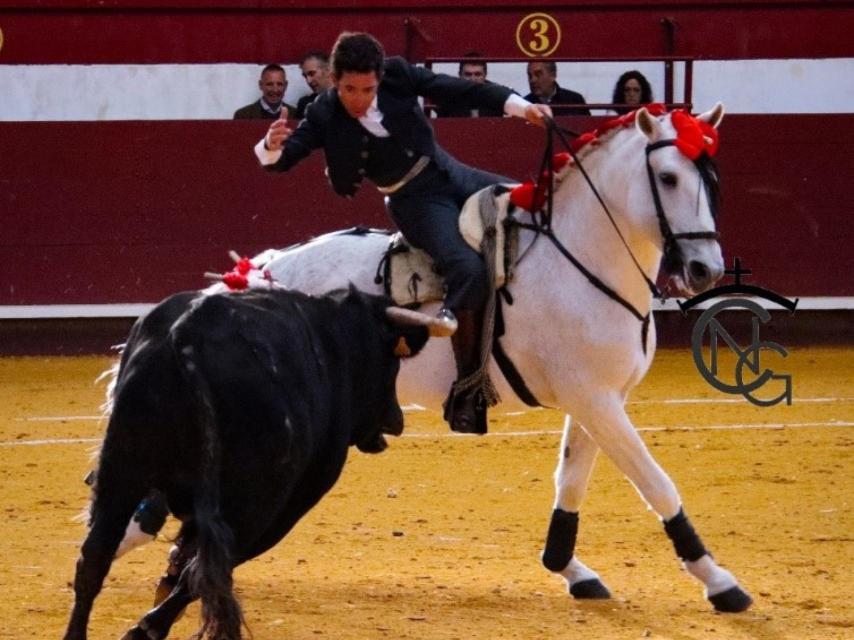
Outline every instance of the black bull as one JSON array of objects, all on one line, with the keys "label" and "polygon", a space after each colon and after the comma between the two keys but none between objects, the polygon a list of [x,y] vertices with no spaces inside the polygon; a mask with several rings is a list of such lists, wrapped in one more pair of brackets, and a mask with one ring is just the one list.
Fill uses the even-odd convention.
[{"label": "black bull", "polygon": [[134,325],[121,360],[113,392],[112,409],[97,468],[90,511],[90,532],[83,543],[74,581],[75,601],[65,639],[85,640],[90,612],[135,507],[151,490],[166,495],[170,511],[183,521],[178,540],[185,558],[175,587],[161,604],[144,616],[124,637],[129,640],[163,638],[186,605],[198,597],[202,600],[203,633],[218,640],[241,637],[241,611],[232,591],[232,569],[275,545],[337,481],[351,444],[368,453],[385,449],[383,433],[400,434],[404,421],[394,392],[400,357],[417,354],[428,340],[427,317],[391,307],[390,300],[350,290],[319,298],[278,290],[207,296],[195,292],[172,295]]}]

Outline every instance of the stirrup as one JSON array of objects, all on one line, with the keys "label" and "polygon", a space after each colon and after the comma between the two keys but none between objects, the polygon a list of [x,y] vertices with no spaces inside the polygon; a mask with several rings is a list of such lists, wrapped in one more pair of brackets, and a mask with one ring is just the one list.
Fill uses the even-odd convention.
[{"label": "stirrup", "polygon": [[443,307],[437,312],[436,318],[442,325],[446,327],[450,335],[456,332],[458,328],[458,322],[453,312],[449,308]]}]

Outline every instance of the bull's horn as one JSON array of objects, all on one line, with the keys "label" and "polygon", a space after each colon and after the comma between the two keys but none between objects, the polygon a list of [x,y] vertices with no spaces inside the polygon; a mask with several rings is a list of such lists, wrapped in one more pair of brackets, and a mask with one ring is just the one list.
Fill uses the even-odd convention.
[{"label": "bull's horn", "polygon": [[433,316],[412,310],[399,307],[387,307],[386,312],[388,319],[398,325],[406,325],[410,326],[419,325],[427,327],[429,335],[433,337],[449,337],[454,334],[457,328],[456,322],[450,322],[441,320]]},{"label": "bull's horn", "polygon": [[224,279],[222,274],[210,272],[204,272],[204,278],[208,279],[208,280],[220,282]]}]

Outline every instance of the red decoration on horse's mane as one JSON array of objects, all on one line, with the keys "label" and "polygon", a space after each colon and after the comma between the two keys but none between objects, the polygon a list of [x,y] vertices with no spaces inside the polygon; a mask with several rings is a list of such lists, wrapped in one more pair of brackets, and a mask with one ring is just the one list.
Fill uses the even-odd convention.
[{"label": "red decoration on horse's mane", "polygon": [[511,190],[510,195],[511,203],[530,212],[539,211],[546,203],[546,190],[549,183],[550,173],[560,171],[573,160],[568,152],[562,152],[553,155],[551,163],[551,169],[544,170],[535,184],[532,180],[519,185]]},{"label": "red decoration on horse's mane", "polygon": [[[693,161],[704,152],[713,157],[718,149],[718,134],[715,128],[682,110],[673,110],[671,117],[671,121],[677,133],[675,144],[678,150]],[[549,170],[544,170],[536,183],[528,181],[517,186],[509,192],[511,203],[530,212],[539,211],[545,205],[547,188],[549,183]],[[627,128],[635,124],[637,109],[607,121],[595,130],[582,134],[569,143],[574,154],[589,144],[596,145],[604,135],[614,129]],[[551,170],[557,173],[573,161],[571,156],[567,151],[553,155]],[[661,103],[651,103],[644,106],[650,115],[657,117],[667,114],[667,108]]]},{"label": "red decoration on horse's mane", "polygon": [[533,213],[541,208],[543,203],[540,203],[539,207],[535,207],[535,186],[531,180],[514,187],[510,192],[510,202],[517,207],[521,208]]},{"label": "red decoration on horse's mane", "polygon": [[236,253],[232,252],[233,259],[235,260],[235,265],[232,270],[222,275],[222,282],[231,290],[246,290],[249,286],[249,273],[256,268],[248,257],[244,257],[238,258]]},{"label": "red decoration on horse's mane", "polygon": [[245,290],[248,286],[248,278],[246,274],[239,273],[237,267],[231,271],[223,274],[222,280],[230,290]]},{"label": "red decoration on horse's mane", "polygon": [[251,262],[249,258],[244,256],[237,261],[233,271],[236,271],[237,273],[245,276],[252,270],[256,268]]},{"label": "red decoration on horse's mane", "polygon": [[248,289],[265,289],[280,288],[268,269],[262,270],[254,265],[248,257],[240,257],[235,251],[228,251],[235,264],[231,271],[221,274],[209,272],[205,273],[205,277],[211,280],[224,283],[230,291],[242,291]]},{"label": "red decoration on horse's mane", "polygon": [[677,137],[675,145],[683,154],[691,160],[695,160],[704,152],[711,156],[716,154],[718,147],[719,139],[717,130],[707,123],[681,110],[677,110],[672,113],[671,121],[677,132]]},{"label": "red decoration on horse's mane", "polygon": [[[636,119],[637,109],[618,117],[607,121],[594,130],[583,134],[571,142],[572,150],[576,153],[588,144],[597,144],[600,138],[610,131],[615,129],[626,128],[634,125]],[[666,107],[660,103],[652,103],[644,105],[646,109],[652,116],[657,117],[667,113]]]}]

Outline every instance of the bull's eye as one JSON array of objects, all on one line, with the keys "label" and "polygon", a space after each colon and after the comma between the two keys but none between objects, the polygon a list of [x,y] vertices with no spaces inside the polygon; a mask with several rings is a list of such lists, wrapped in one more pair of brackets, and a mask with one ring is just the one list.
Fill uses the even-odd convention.
[{"label": "bull's eye", "polygon": [[673,173],[667,172],[663,172],[658,175],[660,180],[666,187],[675,187],[678,181],[677,176]]}]

